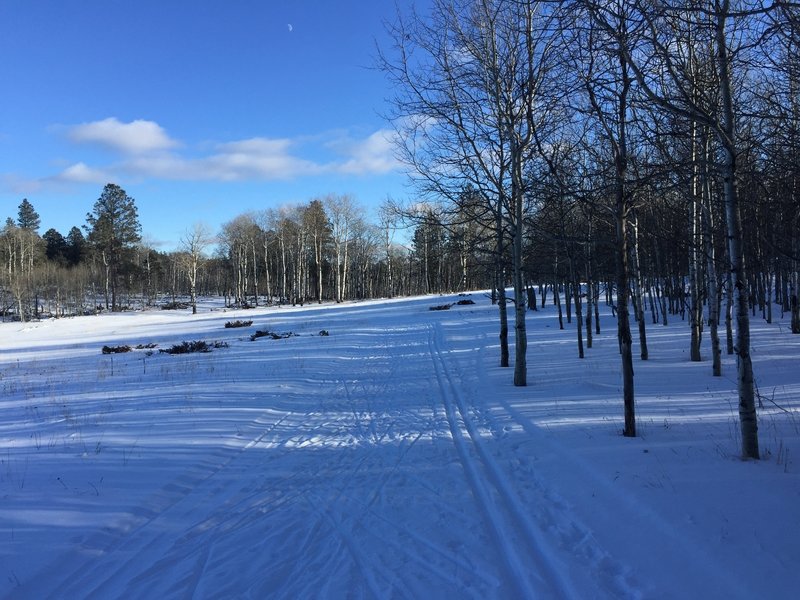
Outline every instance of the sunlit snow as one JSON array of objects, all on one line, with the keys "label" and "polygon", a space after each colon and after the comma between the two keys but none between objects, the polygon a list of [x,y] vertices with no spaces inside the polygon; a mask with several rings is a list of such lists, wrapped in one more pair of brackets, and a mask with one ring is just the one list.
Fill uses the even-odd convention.
[{"label": "sunlit snow", "polygon": [[[800,337],[789,334],[786,318],[772,324],[753,318],[753,360],[763,406],[758,410],[763,461],[741,462],[733,358],[724,355],[723,378],[712,378],[710,361],[689,362],[689,326],[676,318],[668,327],[648,325],[650,361],[635,361],[639,438],[624,438],[615,323],[608,312],[585,360],[577,359],[574,323],[561,332],[553,307],[529,313],[528,388],[514,388],[511,370],[498,368],[497,308],[476,291],[473,305],[431,312],[428,307],[457,299],[437,297],[319,306],[224,310],[219,302],[206,302],[195,317],[188,311],[154,311],[0,325],[0,598],[173,598],[792,598],[800,587]],[[157,351],[186,340],[225,341],[229,346],[208,353],[170,356]],[[150,344],[156,349],[103,356],[102,345]],[[290,338],[249,340],[256,328],[298,334]],[[227,320],[254,320],[250,329],[225,329]]]}]

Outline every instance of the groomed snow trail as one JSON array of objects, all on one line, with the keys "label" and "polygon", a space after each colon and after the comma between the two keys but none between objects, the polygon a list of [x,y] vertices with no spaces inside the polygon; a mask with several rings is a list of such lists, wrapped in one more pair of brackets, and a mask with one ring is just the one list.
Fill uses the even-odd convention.
[{"label": "groomed snow trail", "polygon": [[439,388],[444,405],[451,434],[474,497],[479,504],[494,535],[495,541],[503,557],[503,562],[508,568],[509,581],[513,581],[520,595],[529,598],[551,595],[555,597],[568,597],[572,595],[569,585],[551,565],[552,558],[542,551],[539,540],[541,534],[534,531],[519,498],[513,490],[512,485],[501,471],[496,462],[486,449],[480,433],[462,397],[463,376],[455,381],[445,357],[445,347],[440,324],[435,324],[432,328],[430,347]]},{"label": "groomed snow trail", "polygon": [[[239,446],[197,447],[197,462],[152,493],[122,521],[82,539],[71,555],[60,559],[10,594],[15,597],[151,598],[155,596],[285,598],[326,597],[431,597],[455,592],[462,597],[567,597],[576,595],[525,512],[537,507],[526,507],[512,480],[488,448],[494,444],[480,417],[480,407],[466,405],[481,398],[464,392],[478,384],[479,352],[462,354],[467,363],[455,366],[439,316],[417,304],[418,323],[399,326],[381,322],[378,308],[362,324],[325,337],[241,343],[255,363],[248,376],[256,383],[252,392],[261,410],[250,422],[236,424]],[[258,380],[258,351],[284,354],[287,368]],[[196,412],[197,427],[204,428],[203,417]],[[221,351],[206,358],[213,360],[227,356]],[[220,384],[222,411],[226,392]]]},{"label": "groomed snow trail", "polygon": [[[645,371],[641,440],[620,438],[613,332],[595,338],[598,348],[581,363],[586,382],[572,383],[572,339],[547,331],[549,320],[530,327],[531,388],[513,388],[510,370],[497,368],[496,309],[476,294],[479,305],[428,311],[440,298],[288,310],[274,309],[192,316],[137,315],[43,323],[18,331],[13,353],[0,344],[6,420],[0,423],[0,507],[0,598],[592,598],[755,597],[760,590],[729,565],[753,536],[747,527],[735,531],[728,515],[755,503],[792,519],[793,496],[768,492],[737,502],[743,490],[754,489],[745,466],[713,454],[724,441],[703,441],[696,434],[658,443],[660,430],[647,425],[648,389]],[[794,587],[788,575],[797,546],[783,541],[765,521],[756,560],[776,594]],[[170,356],[137,352],[111,357],[98,354],[103,343],[171,342],[200,338],[225,340],[230,346],[202,355]],[[701,397],[701,416],[718,424],[700,434],[707,438],[728,430],[724,381]],[[251,341],[247,331],[224,330],[223,323],[236,317],[254,318],[254,327],[297,332],[296,338]],[[697,482],[719,471],[724,504]],[[789,468],[764,462],[755,473],[761,478]],[[665,407],[668,419],[677,404],[653,400],[651,415]],[[700,459],[706,467],[699,479],[690,469]],[[791,489],[793,479],[773,479],[781,490]],[[97,329],[80,338],[76,332],[87,322]],[[669,386],[654,382],[659,394]]]}]

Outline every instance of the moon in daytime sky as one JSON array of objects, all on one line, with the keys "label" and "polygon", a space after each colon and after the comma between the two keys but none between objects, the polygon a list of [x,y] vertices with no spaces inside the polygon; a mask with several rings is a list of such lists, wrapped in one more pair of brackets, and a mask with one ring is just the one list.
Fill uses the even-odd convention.
[{"label": "moon in daytime sky", "polygon": [[287,27],[288,27],[288,31],[291,32],[293,31],[293,27],[292,24],[288,24]]}]

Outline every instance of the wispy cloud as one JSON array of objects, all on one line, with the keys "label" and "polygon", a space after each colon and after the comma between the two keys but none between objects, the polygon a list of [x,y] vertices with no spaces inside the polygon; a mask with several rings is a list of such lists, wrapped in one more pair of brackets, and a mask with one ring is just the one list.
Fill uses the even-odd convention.
[{"label": "wispy cloud", "polygon": [[66,168],[54,178],[59,182],[76,183],[107,183],[110,179],[108,174],[104,171],[100,169],[94,169],[82,162],[78,162]]},{"label": "wispy cloud", "polygon": [[200,167],[200,174],[206,174],[210,178],[224,180],[264,179],[268,180],[291,179],[298,176],[317,175],[324,171],[324,167],[312,161],[295,156],[292,151],[293,141],[285,139],[251,138],[250,139],[220,144],[217,148],[217,153],[193,162],[195,167]]},{"label": "wispy cloud", "polygon": [[400,168],[400,162],[395,158],[394,151],[393,131],[386,129],[382,129],[361,140],[356,140],[344,145],[341,152],[349,158],[337,166],[337,170],[342,173],[355,175],[376,174],[384,174]]},{"label": "wispy cloud", "polygon": [[191,148],[168,135],[163,127],[154,121],[136,120],[126,124],[113,117],[66,128],[66,139],[76,144],[94,144],[113,151],[116,156],[108,164],[91,164],[85,160],[76,160],[54,175],[38,179],[39,184],[102,183],[113,181],[152,179],[189,181],[265,181],[290,180],[300,177],[332,175],[361,176],[385,174],[400,167],[393,154],[392,131],[383,128],[362,138],[340,131],[330,132],[311,137],[297,138],[278,138],[258,137],[217,143],[204,151]]}]

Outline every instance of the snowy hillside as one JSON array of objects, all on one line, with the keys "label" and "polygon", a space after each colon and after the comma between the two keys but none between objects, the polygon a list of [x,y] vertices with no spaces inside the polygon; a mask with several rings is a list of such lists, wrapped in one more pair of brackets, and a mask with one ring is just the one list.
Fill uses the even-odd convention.
[{"label": "snowy hillside", "polygon": [[[497,311],[483,294],[474,293],[475,305],[434,312],[427,309],[456,298],[436,297],[332,306],[225,311],[128,313],[0,326],[0,597],[17,598],[693,598],[792,598],[800,587],[800,337],[789,334],[786,322],[753,320],[753,364],[764,405],[759,414],[763,461],[741,462],[732,357],[725,356],[723,378],[712,378],[710,362],[688,362],[688,325],[649,326],[650,361],[635,363],[639,438],[624,439],[615,323],[607,313],[586,359],[578,360],[574,324],[560,332],[553,308],[529,313],[529,388],[514,388],[510,370],[498,368]],[[180,341],[227,342],[208,353],[169,355],[157,352]],[[122,354],[101,354],[102,346],[158,344]],[[285,339],[249,338],[257,330],[297,334]],[[225,328],[226,321],[254,320],[250,327]]]}]

